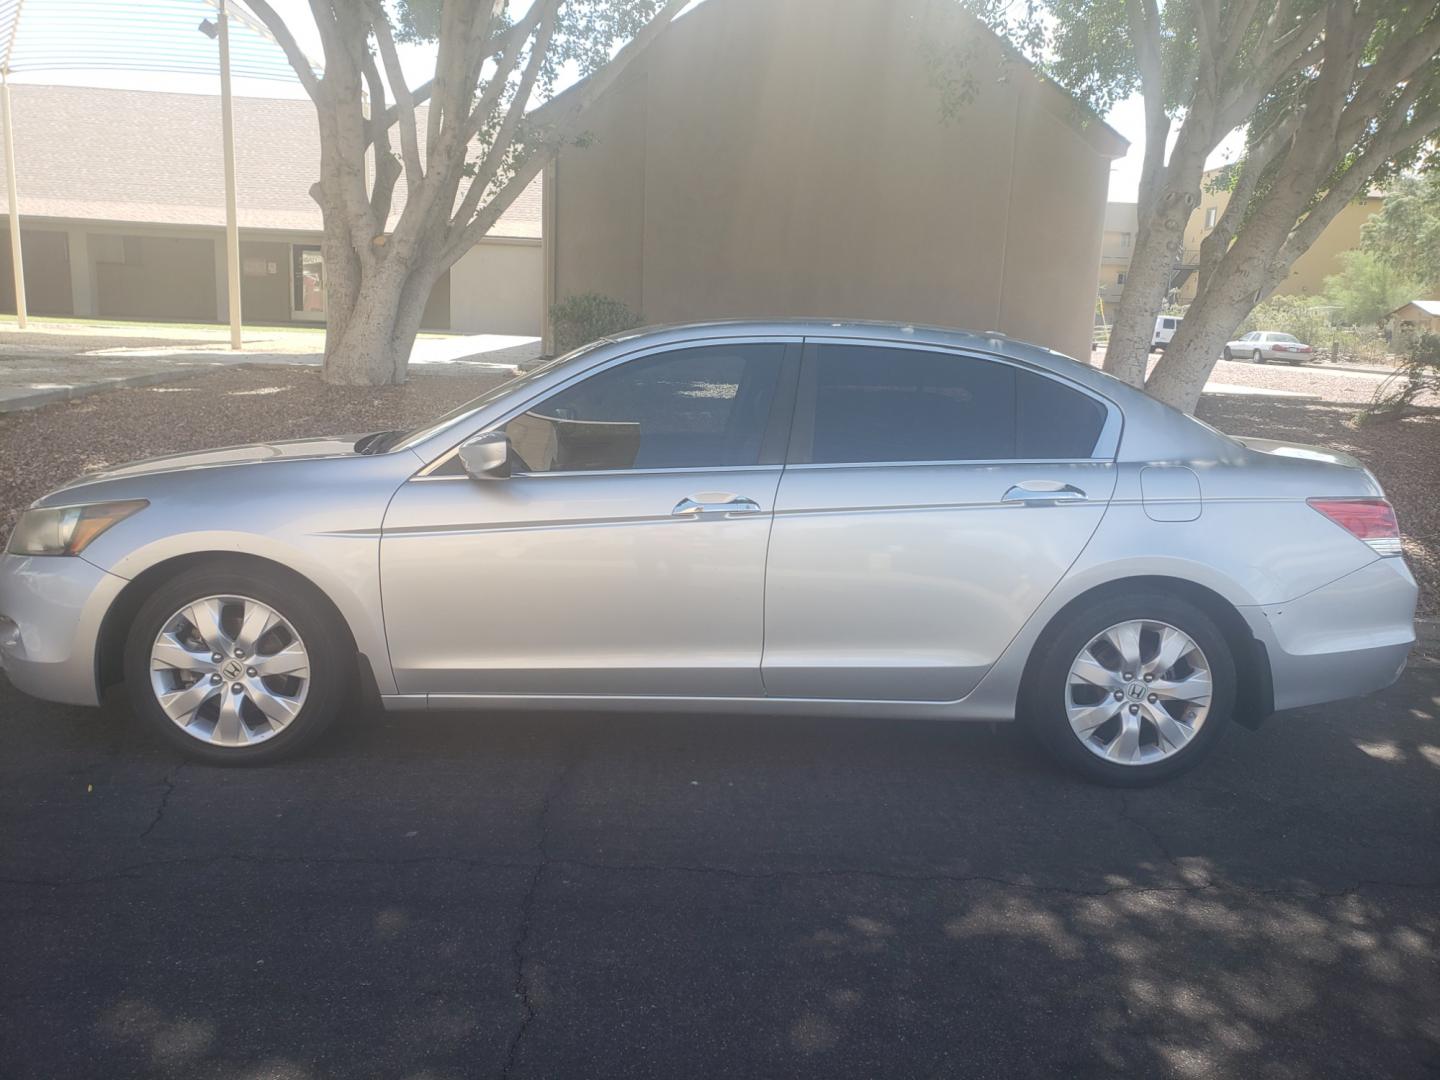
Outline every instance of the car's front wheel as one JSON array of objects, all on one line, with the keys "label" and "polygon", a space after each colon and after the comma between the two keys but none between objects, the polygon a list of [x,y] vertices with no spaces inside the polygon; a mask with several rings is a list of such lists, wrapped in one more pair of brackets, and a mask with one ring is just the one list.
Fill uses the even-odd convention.
[{"label": "car's front wheel", "polygon": [[1265,359],[1261,350],[1257,349],[1252,352],[1251,358],[1254,363],[1266,363]]},{"label": "car's front wheel", "polygon": [[1141,786],[1167,779],[1195,766],[1213,750],[1234,709],[1236,679],[1234,662],[1223,634],[1206,614],[1188,601],[1159,592],[1110,597],[1075,613],[1059,629],[1037,659],[1024,692],[1024,719],[1044,746],[1064,764],[1091,779],[1118,786]]},{"label": "car's front wheel", "polygon": [[137,714],[166,740],[191,757],[217,764],[262,764],[292,753],[314,740],[333,721],[342,704],[353,663],[343,644],[346,636],[315,591],[267,572],[218,567],[184,570],[144,600],[125,643],[125,676],[130,699]]}]

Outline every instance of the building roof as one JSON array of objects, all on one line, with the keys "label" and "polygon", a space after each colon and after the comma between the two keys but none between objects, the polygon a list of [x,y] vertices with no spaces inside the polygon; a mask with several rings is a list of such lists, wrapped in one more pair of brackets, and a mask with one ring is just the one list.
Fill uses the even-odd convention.
[{"label": "building roof", "polygon": [[1440,316],[1440,299],[1434,300],[1414,300],[1400,306],[1395,309],[1391,312],[1392,315],[1412,306],[1419,309],[1428,315],[1435,316]]},{"label": "building roof", "polygon": [[[18,199],[21,216],[183,226],[224,226],[223,155],[219,97],[184,93],[12,84]],[[322,215],[308,192],[319,173],[319,135],[314,105],[307,99],[234,98],[238,216],[240,228],[319,232]],[[535,180],[500,218],[490,236],[539,238],[541,218],[540,180]],[[396,187],[391,224],[404,204],[404,179]],[[0,186],[0,210],[8,212],[6,193]],[[419,125],[422,141],[425,129],[422,107]]]}]

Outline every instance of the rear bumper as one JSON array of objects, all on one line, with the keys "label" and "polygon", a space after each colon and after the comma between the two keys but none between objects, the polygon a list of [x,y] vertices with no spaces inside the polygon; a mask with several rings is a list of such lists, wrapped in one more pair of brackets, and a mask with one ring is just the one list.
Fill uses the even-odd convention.
[{"label": "rear bumper", "polygon": [[1391,685],[1403,671],[1415,639],[1414,616],[1419,588],[1402,558],[1381,558],[1331,583],[1284,604],[1239,609],[1269,656],[1275,710],[1284,710],[1364,695]]},{"label": "rear bumper", "polygon": [[0,667],[16,688],[34,696],[67,704],[96,705],[99,701],[96,668],[96,644],[105,613],[127,581],[107,573],[78,557],[30,557],[0,554]]}]

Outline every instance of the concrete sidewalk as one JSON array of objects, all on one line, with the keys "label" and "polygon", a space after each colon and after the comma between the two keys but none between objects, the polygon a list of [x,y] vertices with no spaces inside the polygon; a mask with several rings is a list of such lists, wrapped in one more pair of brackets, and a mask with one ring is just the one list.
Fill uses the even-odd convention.
[{"label": "concrete sidewalk", "polygon": [[[119,388],[153,385],[236,365],[320,365],[323,356],[324,334],[310,328],[245,330],[243,351],[231,351],[224,328],[128,324],[105,325],[52,323],[35,326],[23,332],[0,328],[0,413],[37,407]],[[511,371],[540,354],[539,338],[480,334],[420,337],[411,354],[412,368],[439,372]]]}]

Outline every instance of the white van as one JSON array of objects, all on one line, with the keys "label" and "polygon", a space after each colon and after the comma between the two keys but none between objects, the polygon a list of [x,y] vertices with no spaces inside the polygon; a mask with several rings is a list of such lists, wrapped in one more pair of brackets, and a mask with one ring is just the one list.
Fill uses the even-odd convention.
[{"label": "white van", "polygon": [[1154,330],[1152,338],[1151,349],[1164,350],[1167,344],[1172,340],[1182,321],[1181,316],[1161,316],[1156,318]]}]

